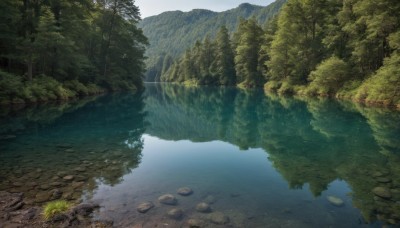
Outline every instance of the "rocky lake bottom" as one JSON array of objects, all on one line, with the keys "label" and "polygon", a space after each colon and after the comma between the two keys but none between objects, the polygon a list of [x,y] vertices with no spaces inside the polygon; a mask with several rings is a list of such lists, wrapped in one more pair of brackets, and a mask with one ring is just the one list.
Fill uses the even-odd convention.
[{"label": "rocky lake bottom", "polygon": [[[328,101],[304,101],[267,97],[259,91],[245,93],[236,89],[198,88],[186,88],[161,85],[148,85],[145,94],[123,94],[109,95],[77,104],[47,106],[38,108],[0,112],[0,227],[79,227],[331,227],[395,227],[400,224],[400,139],[399,113],[350,106]],[[43,221],[42,210],[45,203],[60,199],[70,202],[73,206],[69,212],[55,221]]]}]

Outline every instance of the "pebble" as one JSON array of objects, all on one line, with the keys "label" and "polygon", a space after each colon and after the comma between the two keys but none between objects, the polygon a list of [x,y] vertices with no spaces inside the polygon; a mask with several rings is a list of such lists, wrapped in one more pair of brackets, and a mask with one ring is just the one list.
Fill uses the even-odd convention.
[{"label": "pebble", "polygon": [[141,213],[145,213],[147,212],[154,207],[154,204],[151,202],[144,202],[138,205],[140,206],[137,207],[137,211]]},{"label": "pebble", "polygon": [[203,226],[203,222],[201,220],[193,219],[189,219],[187,222],[188,227],[203,227],[202,224]]},{"label": "pebble", "polygon": [[174,196],[171,194],[167,194],[160,196],[158,199],[159,202],[163,204],[170,205],[175,205],[177,204],[177,200],[176,200],[175,196]]},{"label": "pebble", "polygon": [[74,176],[72,175],[68,175],[64,177],[63,176],[63,180],[68,181],[72,181],[74,178]]},{"label": "pebble", "polygon": [[332,205],[337,206],[339,207],[344,205],[344,201],[338,197],[334,196],[328,196],[327,199]]},{"label": "pebble", "polygon": [[372,192],[376,195],[383,198],[390,198],[392,197],[391,193],[389,189],[384,187],[374,187],[376,188],[372,189]]},{"label": "pebble", "polygon": [[197,204],[196,209],[199,212],[206,213],[211,211],[211,207],[209,206],[210,205],[204,202],[200,202],[202,203]]},{"label": "pebble", "polygon": [[182,217],[183,213],[183,211],[181,209],[175,208],[170,210],[167,213],[168,217],[175,219],[178,219]]},{"label": "pebble", "polygon": [[188,196],[192,194],[193,192],[193,190],[191,188],[187,187],[181,187],[183,188],[179,188],[177,192],[178,194],[184,196]]},{"label": "pebble", "polygon": [[229,221],[229,217],[224,214],[221,212],[213,212],[210,216],[211,221],[216,224],[221,225],[227,224]]},{"label": "pebble", "polygon": [[75,171],[81,172],[85,172],[86,170],[86,168],[84,167],[79,167],[75,168]]}]

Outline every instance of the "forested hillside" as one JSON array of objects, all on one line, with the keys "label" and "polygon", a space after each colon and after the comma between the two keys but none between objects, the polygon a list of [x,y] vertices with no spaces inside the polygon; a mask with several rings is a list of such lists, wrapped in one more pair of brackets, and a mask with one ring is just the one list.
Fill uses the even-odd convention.
[{"label": "forested hillside", "polygon": [[134,1],[126,0],[103,1],[80,0],[34,1],[28,0],[1,0],[0,8],[0,103],[6,104],[11,103],[37,102],[51,100],[65,100],[74,97],[97,93],[107,90],[134,89],[142,86],[142,75],[144,71],[144,53],[147,40],[137,25],[140,19],[140,15],[138,7],[134,5]]},{"label": "forested hillside", "polygon": [[335,0],[331,1],[321,0],[312,1],[300,0],[288,0],[278,15],[271,20],[264,26],[254,17],[248,20],[242,20],[233,36],[229,38],[226,27],[222,27],[216,39],[207,38],[188,49],[183,56],[173,61],[172,66],[160,76],[162,81],[177,82],[189,84],[236,85],[243,87],[264,87],[266,91],[282,94],[292,94],[318,96],[334,96],[372,104],[400,107],[400,1],[392,0],[373,1],[367,0]]},{"label": "forested hillside", "polygon": [[185,50],[193,45],[197,40],[201,41],[207,36],[214,37],[221,26],[225,25],[230,33],[235,30],[239,22],[239,18],[246,18],[255,17],[258,22],[262,24],[278,12],[286,0],[279,0],[266,7],[257,6],[245,3],[234,9],[218,13],[207,10],[196,9],[189,12],[174,11],[170,12],[166,12],[159,15],[146,18],[138,24],[143,30],[144,34],[148,37],[150,45],[145,54],[150,58],[146,61],[148,69],[146,76],[146,81],[159,81],[162,71],[169,67],[173,58],[179,57]]}]

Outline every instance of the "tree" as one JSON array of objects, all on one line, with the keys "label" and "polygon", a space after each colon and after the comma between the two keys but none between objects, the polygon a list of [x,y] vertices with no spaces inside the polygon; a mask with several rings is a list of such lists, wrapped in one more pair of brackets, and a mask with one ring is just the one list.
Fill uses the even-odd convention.
[{"label": "tree", "polygon": [[237,41],[237,46],[235,50],[236,53],[235,58],[235,66],[237,77],[237,82],[242,83],[246,87],[250,87],[259,86],[263,84],[263,79],[261,74],[258,70],[258,66],[259,52],[261,45],[263,31],[257,23],[254,18],[243,23],[239,26],[238,31],[242,30],[243,32]]},{"label": "tree", "polygon": [[236,85],[236,76],[234,58],[234,54],[230,42],[228,31],[226,26],[222,26],[219,31],[216,38],[216,54],[215,59],[212,65],[213,73],[217,75],[220,85]]}]

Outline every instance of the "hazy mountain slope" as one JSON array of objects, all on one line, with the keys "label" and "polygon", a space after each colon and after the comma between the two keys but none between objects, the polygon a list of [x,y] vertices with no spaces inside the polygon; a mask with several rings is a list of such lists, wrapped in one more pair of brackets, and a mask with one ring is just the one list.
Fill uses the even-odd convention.
[{"label": "hazy mountain slope", "polygon": [[[203,40],[207,34],[214,36],[218,30],[222,25],[226,25],[230,31],[234,31],[241,17],[245,18],[256,17],[260,24],[264,24],[267,20],[278,12],[286,0],[278,0],[266,7],[258,6],[244,3],[233,9],[218,13],[207,10],[197,9],[187,12],[175,11],[165,12],[159,15],[146,18],[141,21],[139,25],[143,30],[144,34],[148,37],[150,44],[147,50],[147,55],[149,58],[147,61],[148,70],[147,79],[155,77],[148,74],[157,74],[160,69],[155,65],[160,65],[166,53],[173,57],[178,57],[188,48],[194,44],[196,40]],[[155,70],[151,68],[158,68]]]}]

